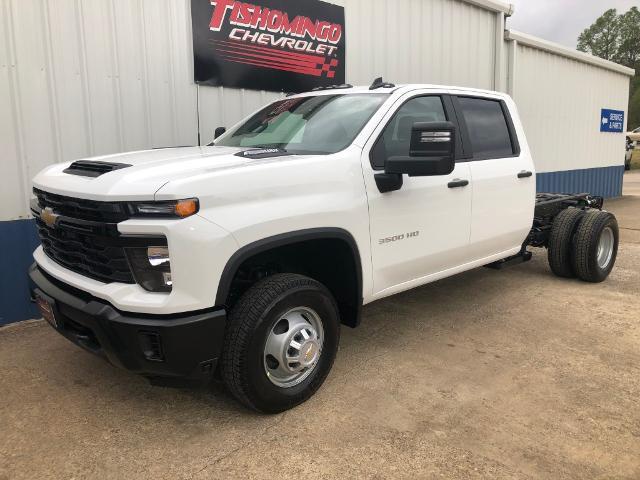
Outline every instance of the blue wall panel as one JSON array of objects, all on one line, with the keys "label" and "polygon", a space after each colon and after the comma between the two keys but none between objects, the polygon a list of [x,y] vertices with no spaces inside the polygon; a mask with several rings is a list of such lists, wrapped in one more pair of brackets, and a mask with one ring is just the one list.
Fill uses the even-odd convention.
[{"label": "blue wall panel", "polygon": [[613,166],[607,167],[554,172],[537,173],[537,191],[548,193],[588,193],[609,198],[617,197],[622,195],[622,190],[624,171],[624,166]]},{"label": "blue wall panel", "polygon": [[33,261],[32,254],[39,244],[34,220],[18,220],[12,221],[0,222],[0,325],[33,318],[40,318],[35,306],[30,300],[30,290],[29,286],[28,269]]}]

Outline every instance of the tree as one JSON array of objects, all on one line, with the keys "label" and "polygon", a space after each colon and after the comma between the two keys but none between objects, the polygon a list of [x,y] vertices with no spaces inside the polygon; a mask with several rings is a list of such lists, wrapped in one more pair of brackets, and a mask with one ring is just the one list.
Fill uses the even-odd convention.
[{"label": "tree", "polygon": [[580,34],[577,46],[578,50],[612,61],[616,62],[636,70],[636,76],[631,80],[628,122],[630,128],[640,125],[640,10],[636,7],[632,7],[628,12],[619,15],[615,9],[608,10],[589,27]]},{"label": "tree", "polygon": [[636,68],[640,67],[640,12],[637,7],[632,7],[628,12],[620,16],[620,41],[616,57],[616,61],[631,68]]},{"label": "tree", "polygon": [[578,50],[583,51],[607,60],[613,60],[617,54],[620,41],[620,19],[615,8],[608,10],[600,17],[587,29],[582,32],[578,39]]},{"label": "tree", "polygon": [[636,75],[632,81],[631,90],[629,109],[628,122],[629,130],[633,129],[640,126],[640,75],[636,73]]}]

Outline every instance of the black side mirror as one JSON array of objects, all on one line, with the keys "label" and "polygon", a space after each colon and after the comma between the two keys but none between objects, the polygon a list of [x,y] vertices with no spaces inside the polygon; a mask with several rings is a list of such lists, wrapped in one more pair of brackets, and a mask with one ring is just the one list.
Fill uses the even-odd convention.
[{"label": "black side mirror", "polygon": [[214,138],[215,139],[216,139],[225,133],[226,133],[226,127],[218,127],[215,129]]},{"label": "black side mirror", "polygon": [[437,176],[450,174],[455,169],[455,151],[456,127],[450,122],[416,122],[412,127],[409,156],[395,156],[387,158],[385,165],[385,174],[407,174],[411,176]]}]

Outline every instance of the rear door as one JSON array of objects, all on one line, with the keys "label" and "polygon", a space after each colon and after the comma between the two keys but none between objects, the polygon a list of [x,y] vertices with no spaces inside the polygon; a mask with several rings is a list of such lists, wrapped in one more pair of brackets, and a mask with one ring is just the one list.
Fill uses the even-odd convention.
[{"label": "rear door", "polygon": [[509,110],[516,111],[513,102],[498,97],[457,95],[452,99],[460,122],[466,150],[472,154],[469,164],[473,187],[472,200],[473,208],[469,251],[476,260],[502,254],[513,254],[521,247],[531,229],[535,204],[536,181],[534,167],[520,123],[515,124]]}]

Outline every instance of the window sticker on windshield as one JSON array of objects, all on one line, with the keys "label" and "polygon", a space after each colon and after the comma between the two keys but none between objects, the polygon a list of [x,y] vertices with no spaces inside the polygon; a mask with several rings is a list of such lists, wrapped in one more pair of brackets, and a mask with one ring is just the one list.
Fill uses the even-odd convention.
[{"label": "window sticker on windshield", "polygon": [[292,109],[299,104],[305,100],[305,96],[300,98],[297,98],[285,100],[274,105],[275,108],[268,113],[266,117],[274,117],[279,115],[284,112]]}]

